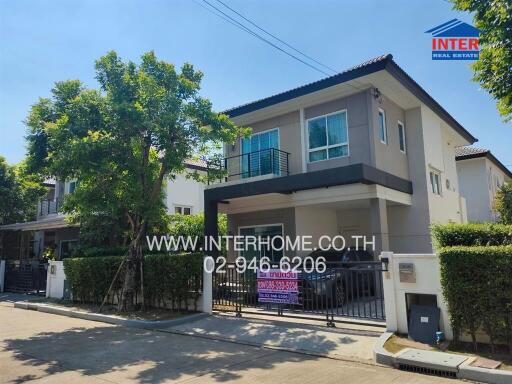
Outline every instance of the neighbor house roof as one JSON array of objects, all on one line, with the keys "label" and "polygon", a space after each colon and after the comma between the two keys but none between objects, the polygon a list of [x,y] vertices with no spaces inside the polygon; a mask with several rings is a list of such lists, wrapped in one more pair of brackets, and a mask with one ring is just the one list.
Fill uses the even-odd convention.
[{"label": "neighbor house roof", "polygon": [[472,135],[459,123],[413,79],[393,61],[393,57],[390,53],[375,58],[365,62],[332,76],[277,94],[226,110],[222,112],[232,118],[281,103],[289,100],[315,92],[383,70],[387,71],[405,87],[419,99],[436,113],[448,124],[469,142],[473,143],[479,141]]},{"label": "neighbor house roof", "polygon": [[507,175],[507,177],[512,179],[512,171],[511,171],[493,155],[489,149],[486,149],[468,146],[461,147],[456,147],[455,150],[456,161],[460,161],[469,159],[482,158],[487,158],[491,161]]},{"label": "neighbor house roof", "polygon": [[186,168],[192,169],[195,170],[206,171],[207,169],[207,165],[204,161],[196,159],[189,159],[184,162]]},{"label": "neighbor house roof", "polygon": [[17,223],[4,225],[0,226],[0,230],[10,230],[33,231],[55,229],[70,227],[76,227],[80,225],[78,224],[70,223],[66,220],[64,215],[54,215],[38,220],[34,221]]}]

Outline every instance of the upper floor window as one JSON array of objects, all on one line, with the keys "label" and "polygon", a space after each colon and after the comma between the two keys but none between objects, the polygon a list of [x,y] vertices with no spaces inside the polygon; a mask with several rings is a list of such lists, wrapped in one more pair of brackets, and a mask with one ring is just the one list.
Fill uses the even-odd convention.
[{"label": "upper floor window", "polygon": [[379,137],[381,142],[385,144],[387,144],[387,132],[386,121],[385,112],[383,109],[379,109],[378,115],[379,129]]},{"label": "upper floor window", "polygon": [[399,147],[401,152],[406,153],[406,141],[405,128],[403,123],[399,121],[398,122],[398,127],[399,143]]},{"label": "upper floor window", "polygon": [[190,215],[191,215],[191,207],[184,206],[180,206],[176,205],[174,209],[175,210],[175,214]]},{"label": "upper floor window", "polygon": [[308,154],[309,162],[312,162],[340,157],[348,156],[349,152],[348,141],[347,115],[346,111],[343,111],[308,120]]},{"label": "upper floor window", "polygon": [[430,173],[430,180],[432,193],[436,195],[441,195],[441,177],[439,172],[437,171],[431,170]]}]

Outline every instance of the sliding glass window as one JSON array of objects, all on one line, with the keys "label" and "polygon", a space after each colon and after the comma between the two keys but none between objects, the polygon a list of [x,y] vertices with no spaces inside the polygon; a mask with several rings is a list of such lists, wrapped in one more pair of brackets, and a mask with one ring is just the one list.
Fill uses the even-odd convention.
[{"label": "sliding glass window", "polygon": [[349,155],[347,117],[346,111],[336,113],[308,120],[308,154],[309,162],[312,162],[329,159],[347,156]]}]

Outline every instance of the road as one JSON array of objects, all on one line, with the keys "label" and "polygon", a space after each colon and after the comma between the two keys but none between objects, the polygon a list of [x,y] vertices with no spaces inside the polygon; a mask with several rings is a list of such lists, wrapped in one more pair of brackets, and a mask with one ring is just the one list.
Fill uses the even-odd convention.
[{"label": "road", "polygon": [[13,308],[10,304],[0,302],[0,383],[159,383],[163,382],[182,383],[307,383],[324,384],[335,383],[366,384],[407,383],[453,383],[457,381],[403,372],[387,368],[256,347],[229,342],[161,332],[122,327]]}]

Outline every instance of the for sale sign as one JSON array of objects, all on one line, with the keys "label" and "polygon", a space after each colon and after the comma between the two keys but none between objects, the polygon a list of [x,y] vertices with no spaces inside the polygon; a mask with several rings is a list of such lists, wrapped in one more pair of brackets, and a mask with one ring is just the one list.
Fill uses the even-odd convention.
[{"label": "for sale sign", "polygon": [[293,304],[298,304],[298,273],[290,271],[286,272],[276,269],[271,269],[264,272],[259,270],[257,275],[258,301],[264,303]]}]

